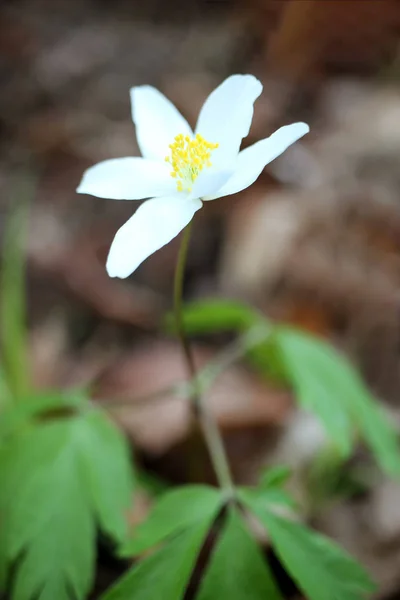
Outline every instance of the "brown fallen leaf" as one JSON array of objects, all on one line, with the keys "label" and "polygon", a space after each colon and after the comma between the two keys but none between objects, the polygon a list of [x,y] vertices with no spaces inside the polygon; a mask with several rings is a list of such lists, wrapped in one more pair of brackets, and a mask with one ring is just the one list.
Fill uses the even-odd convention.
[{"label": "brown fallen leaf", "polygon": [[52,219],[48,210],[44,219],[37,210],[36,220],[41,230],[36,232],[34,221],[29,249],[29,261],[42,275],[51,276],[56,284],[60,285],[76,298],[89,306],[105,319],[136,326],[145,329],[155,329],[158,325],[159,319],[164,310],[164,303],[158,294],[145,286],[112,279],[106,274],[105,265],[108,246],[116,229],[104,222],[86,229],[79,235],[73,236],[65,234],[59,217],[55,212]]},{"label": "brown fallen leaf", "polygon": [[[95,396],[99,401],[106,400],[108,406],[138,447],[150,453],[161,454],[188,437],[193,427],[191,408],[188,400],[171,396],[146,400],[146,396],[158,390],[167,389],[174,384],[185,380],[186,373],[181,350],[177,343],[165,341],[159,341],[142,346],[120,360],[104,374],[97,384]],[[289,393],[269,388],[252,373],[241,366],[232,366],[220,376],[205,396],[205,402],[215,417],[220,428],[226,433],[238,430],[262,428],[271,425],[279,425],[291,406]],[[195,350],[196,360],[199,367],[211,360],[215,353],[205,347],[197,346]],[[116,409],[112,409],[114,402]]]}]

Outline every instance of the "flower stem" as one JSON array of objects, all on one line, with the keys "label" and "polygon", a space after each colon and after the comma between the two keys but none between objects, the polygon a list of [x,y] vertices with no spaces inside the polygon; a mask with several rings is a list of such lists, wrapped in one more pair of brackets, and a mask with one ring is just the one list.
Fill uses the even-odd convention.
[{"label": "flower stem", "polygon": [[[194,379],[196,376],[196,369],[192,351],[185,332],[183,317],[183,288],[185,269],[192,224],[192,220],[186,227],[183,232],[181,243],[178,255],[174,278],[174,309],[176,326],[179,339],[182,346],[190,377]],[[199,398],[192,401],[196,404]]]},{"label": "flower stem", "polygon": [[183,319],[183,286],[185,269],[188,249],[191,231],[191,223],[184,230],[175,271],[174,284],[174,308],[177,331],[187,365],[189,375],[194,387],[192,399],[195,414],[199,421],[210,456],[219,485],[228,497],[233,497],[234,493],[234,486],[226,453],[220,432],[213,417],[206,407],[200,393],[199,387],[196,383],[197,379],[197,373],[193,353],[186,334]]}]

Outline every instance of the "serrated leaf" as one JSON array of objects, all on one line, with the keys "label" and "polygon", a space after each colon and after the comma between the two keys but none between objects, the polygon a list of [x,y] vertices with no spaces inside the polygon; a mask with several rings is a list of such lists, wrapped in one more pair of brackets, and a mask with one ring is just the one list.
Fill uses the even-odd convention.
[{"label": "serrated leaf", "polygon": [[75,419],[66,419],[62,421],[50,422],[31,429],[17,441],[25,447],[25,456],[20,448],[21,463],[18,467],[20,479],[15,491],[15,501],[9,512],[10,525],[8,555],[11,560],[19,559],[12,592],[12,600],[26,600],[42,594],[53,578],[73,590],[76,598],[84,598],[92,585],[96,533],[85,488],[85,481],[78,463],[77,446],[73,443]]},{"label": "serrated leaf", "polygon": [[236,510],[231,510],[228,515],[210,558],[210,562],[202,581],[196,600],[213,600],[217,598],[228,598],[232,600],[280,600],[281,596],[276,586],[268,564],[261,551],[248,531],[246,526],[242,521]]},{"label": "serrated leaf", "polygon": [[128,600],[133,597],[137,600],[153,600],[158,597],[164,600],[180,600],[183,596],[196,561],[199,552],[211,523],[210,519],[204,519],[178,535],[149,557],[142,560],[135,566],[114,586],[102,596],[101,600]]},{"label": "serrated leaf", "polygon": [[344,458],[350,455],[353,444],[354,427],[348,410],[343,407],[342,396],[349,393],[346,384],[344,387],[337,369],[336,356],[328,345],[323,344],[306,335],[289,328],[282,328],[276,335],[276,342],[281,352],[287,375],[295,389],[298,400],[303,408],[319,417],[327,431],[334,441]]},{"label": "serrated leaf", "polygon": [[10,404],[2,413],[0,425],[0,439],[16,433],[19,428],[24,427],[31,421],[47,412],[54,413],[72,411],[78,408],[83,408],[86,399],[77,394],[70,393],[64,394],[57,391],[48,391],[44,392],[27,394],[22,396],[19,403]]},{"label": "serrated leaf", "polygon": [[254,501],[249,495],[241,498],[265,527],[271,540],[273,548],[292,577],[309,600],[361,600],[374,591],[375,587],[366,571],[350,556],[327,538],[309,530],[302,525],[279,516],[266,508],[261,508],[259,503]]},{"label": "serrated leaf", "polygon": [[220,491],[215,488],[203,485],[194,485],[174,489],[163,494],[154,507],[147,520],[138,526],[134,532],[133,537],[125,546],[122,551],[122,556],[134,556],[156,545],[169,536],[184,529],[200,520],[207,519],[211,520],[216,516],[224,501]]},{"label": "serrated leaf", "polygon": [[[65,469],[62,476],[52,484],[59,487],[57,497],[52,497],[53,503],[56,499],[60,505],[64,503],[69,505],[68,510],[64,507],[56,511],[52,511],[37,529],[37,535],[30,540],[28,545],[19,564],[14,583],[12,596],[13,600],[25,600],[36,596],[40,598],[49,596],[49,589],[58,588],[67,597],[85,598],[92,585],[94,568],[96,535],[94,522],[88,504],[81,503],[81,490],[82,482],[80,478],[66,475]],[[68,592],[69,586],[72,590],[69,596]],[[51,529],[51,536],[47,531]]]},{"label": "serrated leaf", "polygon": [[28,424],[4,446],[0,454],[0,476],[4,484],[0,494],[0,519],[7,525],[0,538],[0,563],[3,588],[6,580],[7,568],[17,559],[12,589],[12,600],[50,599],[53,592],[57,589],[57,598],[85,599],[91,587],[93,578],[97,534],[96,523],[118,542],[123,536],[123,510],[129,505],[131,497],[131,478],[129,472],[129,459],[119,434],[106,417],[96,411],[89,411],[80,415]]},{"label": "serrated leaf", "polygon": [[15,496],[16,483],[18,482],[20,457],[18,455],[16,444],[4,444],[1,449],[0,454],[0,476],[1,480],[0,493],[0,590],[6,589],[10,561],[9,556],[8,548],[10,537],[10,521],[9,517],[11,504],[14,500]]},{"label": "serrated leaf", "polygon": [[[248,306],[237,301],[229,300],[217,300],[205,300],[192,303],[184,307],[183,316],[185,331],[189,334],[202,334],[232,331],[241,331],[245,330],[255,323],[258,318],[256,311]],[[170,330],[174,328],[173,321],[169,320],[166,324]]]},{"label": "serrated leaf", "polygon": [[87,429],[81,439],[80,445],[84,474],[93,506],[100,528],[119,543],[125,541],[128,533],[126,516],[128,509],[132,506],[133,496],[133,476],[129,449],[126,440],[112,422],[100,411],[90,411],[86,417]]},{"label": "serrated leaf", "polygon": [[383,469],[392,475],[400,475],[400,455],[397,434],[373,399],[357,373],[345,359],[326,343],[289,328],[280,328],[277,339],[288,374],[291,379],[303,407],[318,415],[343,456],[347,456],[351,449],[354,428],[358,428]]}]

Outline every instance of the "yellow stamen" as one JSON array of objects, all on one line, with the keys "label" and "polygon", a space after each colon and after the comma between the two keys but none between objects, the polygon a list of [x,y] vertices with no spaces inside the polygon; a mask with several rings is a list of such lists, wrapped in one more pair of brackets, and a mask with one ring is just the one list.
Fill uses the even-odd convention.
[{"label": "yellow stamen", "polygon": [[176,178],[177,188],[178,191],[191,191],[193,184],[204,167],[210,167],[211,163],[210,159],[212,151],[218,148],[219,144],[206,141],[200,134],[196,134],[195,138],[191,139],[188,135],[184,136],[179,133],[174,139],[175,141],[169,145],[171,152],[170,156],[165,157],[165,161],[170,164],[173,170],[170,173],[173,178]]}]

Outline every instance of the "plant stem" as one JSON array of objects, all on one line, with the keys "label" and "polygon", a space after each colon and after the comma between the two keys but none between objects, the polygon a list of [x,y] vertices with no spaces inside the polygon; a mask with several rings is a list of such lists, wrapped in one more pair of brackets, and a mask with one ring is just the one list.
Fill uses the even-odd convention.
[{"label": "plant stem", "polygon": [[[191,221],[186,227],[183,232],[181,243],[178,255],[174,278],[174,309],[177,332],[183,350],[189,373],[190,378],[193,379],[196,377],[196,369],[193,356],[190,345],[186,336],[183,319],[183,288],[185,269],[192,224]],[[192,400],[196,406],[198,398]],[[195,406],[196,410],[199,407]]]},{"label": "plant stem", "polygon": [[222,373],[245,355],[251,349],[267,339],[270,334],[270,332],[257,326],[257,329],[251,330],[247,332],[229,345],[197,372],[195,382],[189,381],[179,381],[164,388],[154,390],[138,396],[130,397],[123,396],[119,398],[115,398],[111,401],[104,399],[97,399],[95,403],[107,410],[117,410],[143,404],[147,405],[162,402],[172,397],[191,401],[196,390],[198,395],[200,390],[202,394],[206,393]]},{"label": "plant stem", "polygon": [[226,453],[220,432],[213,417],[204,404],[197,382],[197,373],[193,353],[186,335],[183,318],[183,286],[185,269],[191,230],[191,222],[184,230],[175,271],[174,284],[174,308],[177,331],[187,365],[189,376],[194,386],[192,398],[193,406],[195,414],[199,421],[215,472],[219,484],[221,488],[230,499],[234,494],[234,486]]},{"label": "plant stem", "polygon": [[0,322],[1,331],[0,342],[5,379],[2,383],[2,402],[7,395],[9,401],[18,401],[27,393],[30,383],[27,350],[26,298],[25,281],[25,273],[26,261],[25,246],[27,231],[29,203],[34,195],[37,181],[37,174],[27,166],[17,169],[10,190],[10,208],[8,218],[5,224],[0,283],[1,291]]}]

